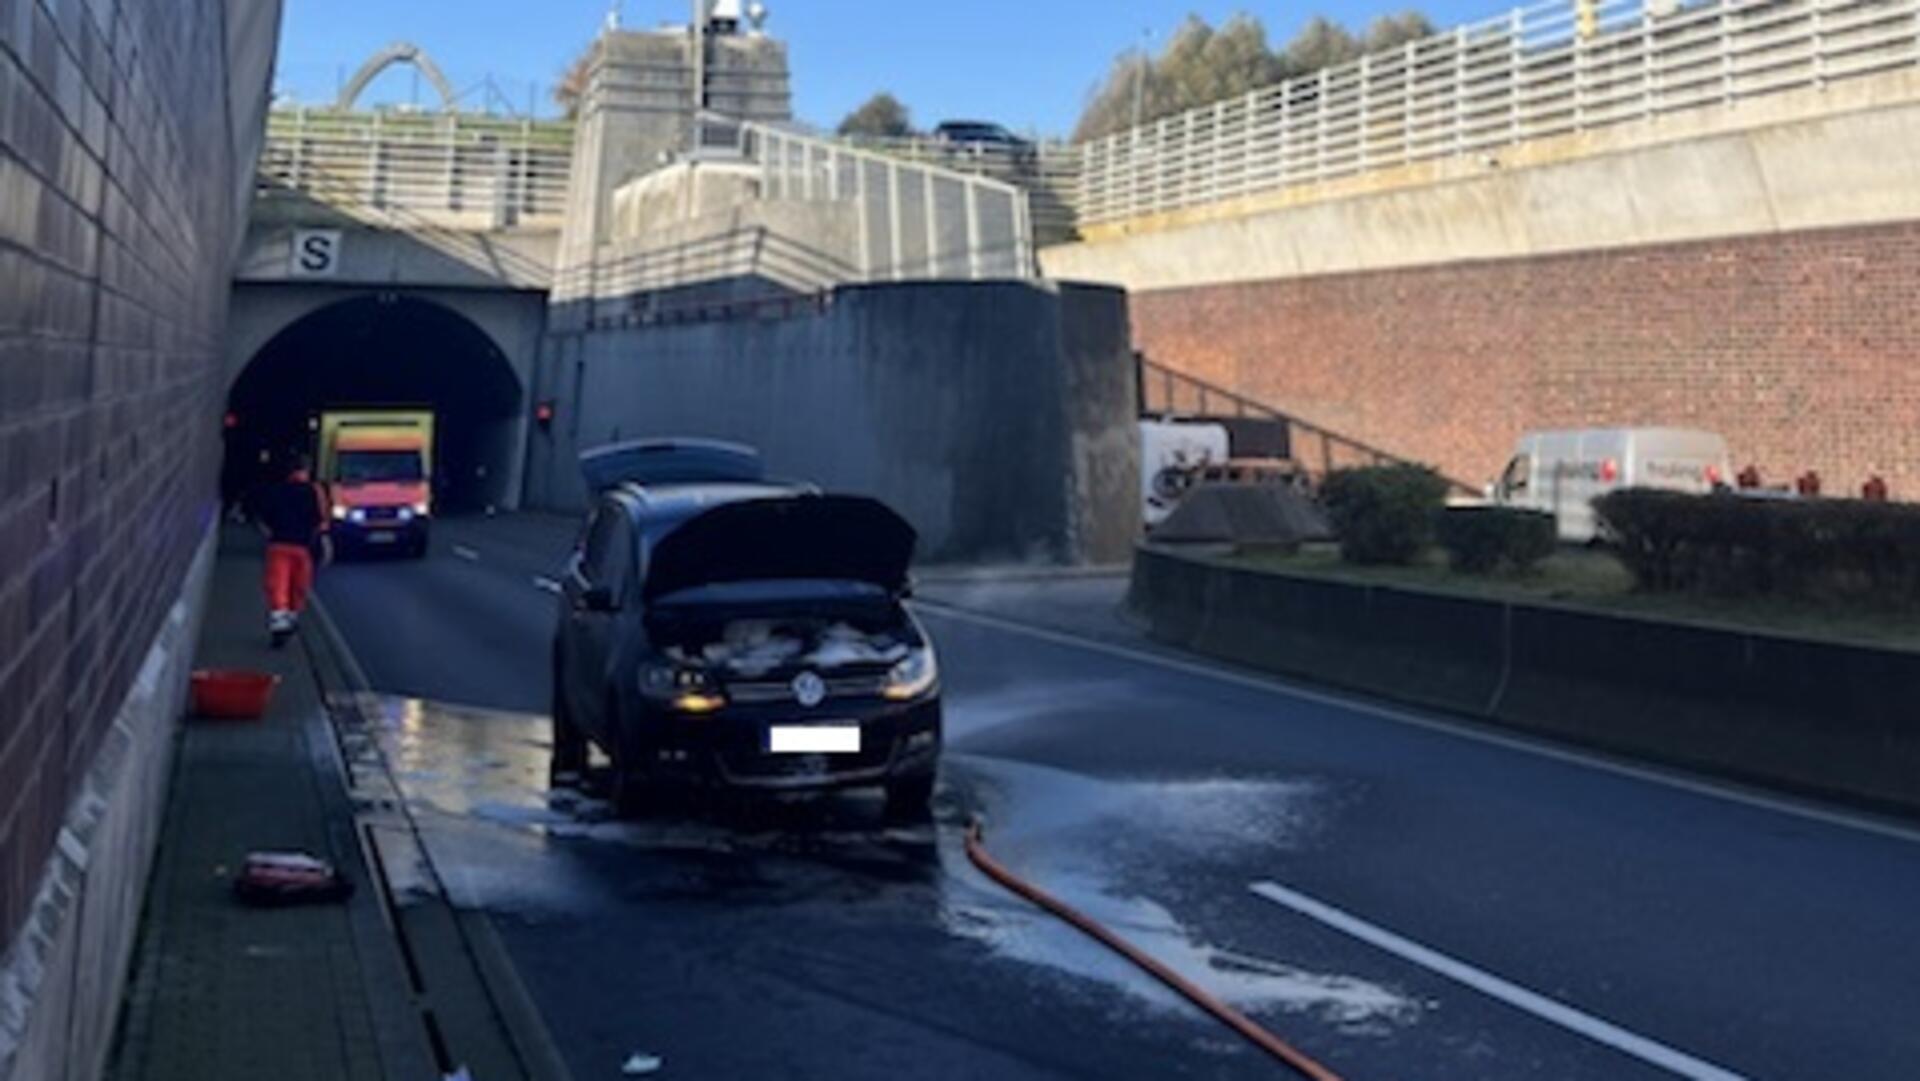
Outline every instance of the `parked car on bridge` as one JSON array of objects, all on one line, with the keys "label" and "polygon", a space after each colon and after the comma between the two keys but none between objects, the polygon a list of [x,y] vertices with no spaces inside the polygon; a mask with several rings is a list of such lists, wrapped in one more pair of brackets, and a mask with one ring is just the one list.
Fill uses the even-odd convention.
[{"label": "parked car on bridge", "polygon": [[766,479],[757,454],[747,448],[706,441],[676,440],[624,444],[583,455],[583,470],[597,495],[562,584],[553,653],[554,782],[563,785],[585,769],[589,741],[611,759],[612,799],[623,814],[643,809],[696,786],[778,793],[868,786],[884,788],[890,816],[924,815],[933,791],[942,740],[941,692],[934,646],[905,604],[916,533],[898,514],[871,498],[823,494],[812,486]]},{"label": "parked car on bridge", "polygon": [[1014,134],[1003,125],[986,121],[968,120],[946,120],[936,126],[932,134],[935,140],[952,148],[974,151],[1003,153],[1013,156],[1029,155],[1035,150],[1032,142]]}]

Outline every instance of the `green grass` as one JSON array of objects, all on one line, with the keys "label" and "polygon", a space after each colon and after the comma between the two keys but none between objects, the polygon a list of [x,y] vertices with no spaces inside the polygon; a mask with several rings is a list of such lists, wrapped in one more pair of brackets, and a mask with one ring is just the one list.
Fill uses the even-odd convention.
[{"label": "green grass", "polygon": [[1434,550],[1413,566],[1359,566],[1341,562],[1335,544],[1307,545],[1297,553],[1243,552],[1226,558],[1237,565],[1367,584],[1392,586],[1473,597],[1548,604],[1670,621],[1698,623],[1805,638],[1920,650],[1920,614],[1913,610],[1778,598],[1726,598],[1685,594],[1656,594],[1637,591],[1629,573],[1612,554],[1597,550],[1563,549],[1526,574],[1501,573],[1483,576],[1455,573],[1447,567],[1444,554]]}]

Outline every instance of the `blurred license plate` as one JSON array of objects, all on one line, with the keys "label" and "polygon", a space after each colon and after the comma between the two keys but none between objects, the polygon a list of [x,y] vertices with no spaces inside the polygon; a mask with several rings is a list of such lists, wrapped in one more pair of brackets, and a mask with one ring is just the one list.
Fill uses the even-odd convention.
[{"label": "blurred license plate", "polygon": [[369,543],[378,544],[382,544],[393,543],[396,539],[396,534],[392,531],[374,531],[367,534],[366,539]]},{"label": "blurred license plate", "polygon": [[857,726],[773,726],[768,729],[767,750],[775,754],[858,754],[861,749],[861,729]]}]

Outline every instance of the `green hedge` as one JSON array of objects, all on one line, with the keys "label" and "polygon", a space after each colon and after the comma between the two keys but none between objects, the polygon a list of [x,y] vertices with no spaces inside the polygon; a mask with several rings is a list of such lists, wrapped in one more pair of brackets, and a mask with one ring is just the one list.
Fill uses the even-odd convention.
[{"label": "green hedge", "polygon": [[1553,553],[1557,543],[1555,520],[1551,513],[1499,506],[1446,507],[1436,520],[1438,540],[1448,550],[1452,568],[1459,572],[1485,574],[1504,567],[1524,572]]},{"label": "green hedge", "polygon": [[1338,534],[1343,560],[1364,564],[1405,564],[1413,562],[1433,540],[1433,518],[1442,506],[1449,485],[1431,468],[1411,465],[1392,465],[1336,470],[1324,480],[1320,494]]},{"label": "green hedge", "polygon": [[1727,494],[1704,496],[1638,489],[1611,493],[1595,501],[1595,508],[1641,588],[1656,591],[1696,591],[1741,596],[1767,595],[1811,599],[1854,598],[1900,603],[1920,602],[1920,506],[1854,500],[1753,498]]}]

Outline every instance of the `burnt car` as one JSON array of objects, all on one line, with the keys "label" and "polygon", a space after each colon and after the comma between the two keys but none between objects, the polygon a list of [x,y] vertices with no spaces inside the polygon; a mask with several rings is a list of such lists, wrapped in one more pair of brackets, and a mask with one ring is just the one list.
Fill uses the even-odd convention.
[{"label": "burnt car", "polygon": [[905,603],[916,533],[898,514],[872,498],[823,494],[811,486],[765,479],[751,449],[703,441],[675,440],[621,445],[583,456],[583,468],[597,497],[562,582],[553,652],[553,782],[562,787],[585,775],[589,742],[609,758],[611,799],[623,814],[657,807],[695,787],[786,793],[869,786],[883,788],[891,816],[923,816],[933,792],[942,740],[940,684],[933,645]]}]

